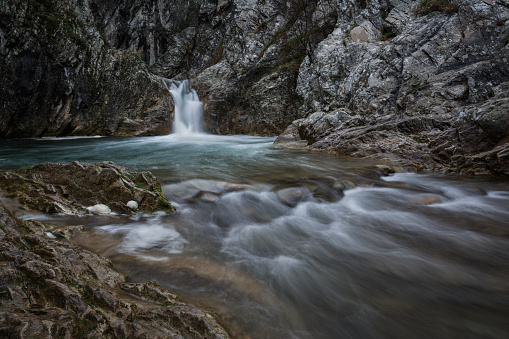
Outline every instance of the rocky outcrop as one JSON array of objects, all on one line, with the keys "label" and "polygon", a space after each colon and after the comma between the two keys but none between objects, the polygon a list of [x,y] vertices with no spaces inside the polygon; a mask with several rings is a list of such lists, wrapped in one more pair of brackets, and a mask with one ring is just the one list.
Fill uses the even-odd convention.
[{"label": "rocky outcrop", "polygon": [[496,174],[509,175],[509,161],[507,153],[509,66],[509,10],[504,2],[464,1],[453,3],[442,9],[431,8],[428,15],[422,8],[427,2],[410,2],[404,1],[372,2],[364,9],[353,1],[343,3],[339,8],[340,18],[334,32],[318,45],[311,58],[306,58],[301,66],[296,92],[305,100],[301,109],[310,113],[306,119],[295,121],[288,131],[275,142],[281,146],[288,141],[302,145],[303,140],[310,148],[323,149],[337,153],[379,158],[395,159],[418,170],[430,169],[471,174]]},{"label": "rocky outcrop", "polygon": [[169,97],[158,77],[173,78],[196,78],[195,82],[204,98],[207,130],[219,133],[243,133],[273,135],[281,132],[292,121],[303,116],[296,108],[300,105],[295,89],[299,65],[307,53],[330,32],[337,17],[329,1],[312,2],[293,0],[288,4],[279,0],[261,1],[177,1],[161,0],[69,1],[58,0],[16,1],[10,0],[2,3],[0,15],[4,24],[0,27],[1,47],[0,70],[4,76],[0,85],[0,98],[3,103],[0,126],[0,138],[76,135],[106,135],[129,136],[165,134],[171,129]]},{"label": "rocky outcrop", "polygon": [[[136,172],[111,162],[91,163],[72,162],[68,164],[43,163],[32,167],[23,168],[19,170],[0,173],[0,188],[6,191],[9,198],[17,198],[19,202],[24,208],[37,210],[48,213],[86,214],[94,211],[91,207],[98,205],[106,205],[114,213],[129,214],[140,211],[147,212],[152,212],[156,210],[175,211],[162,194],[159,180],[149,172]],[[132,208],[126,204],[131,201],[136,202],[137,208]]]},{"label": "rocky outcrop", "polygon": [[154,282],[133,284],[126,282],[126,277],[114,270],[110,261],[74,245],[45,237],[46,226],[40,222],[16,220],[7,210],[0,206],[0,336],[7,338],[94,338],[102,337],[125,338],[228,338],[226,331],[206,312],[178,301],[176,296],[164,290]]}]

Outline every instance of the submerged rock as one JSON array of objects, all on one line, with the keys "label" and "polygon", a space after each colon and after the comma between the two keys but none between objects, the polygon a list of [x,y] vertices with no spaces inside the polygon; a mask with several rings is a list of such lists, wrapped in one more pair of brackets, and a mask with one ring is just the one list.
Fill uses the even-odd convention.
[{"label": "submerged rock", "polygon": [[294,207],[301,202],[305,201],[313,196],[311,191],[306,187],[292,187],[283,189],[276,192],[276,195],[279,200],[286,205]]},{"label": "submerged rock", "polygon": [[28,168],[0,173],[0,187],[8,193],[10,197],[17,198],[24,207],[41,211],[45,213],[57,213],[86,214],[90,211],[100,213],[109,213],[110,210],[116,213],[129,214],[134,212],[126,203],[135,202],[138,210],[145,212],[152,212],[156,210],[175,211],[162,194],[159,180],[149,172],[136,172],[111,162],[89,163],[72,162],[67,164],[45,163]]},{"label": "submerged rock", "polygon": [[438,204],[443,202],[441,197],[439,195],[433,194],[419,194],[409,197],[408,201],[414,204],[423,205],[427,205]]},{"label": "submerged rock", "polygon": [[204,311],[178,301],[177,297],[161,288],[154,282],[132,284],[126,282],[126,277],[114,270],[110,261],[79,247],[42,236],[42,230],[38,222],[17,220],[0,205],[0,336],[7,338],[29,338],[38,337],[57,338],[97,338],[101,337],[130,338],[228,338],[228,334],[211,315]]}]

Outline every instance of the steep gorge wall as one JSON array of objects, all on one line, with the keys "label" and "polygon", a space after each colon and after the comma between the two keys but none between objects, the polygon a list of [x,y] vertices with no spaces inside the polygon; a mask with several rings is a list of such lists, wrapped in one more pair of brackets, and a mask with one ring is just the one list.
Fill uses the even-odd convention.
[{"label": "steep gorge wall", "polygon": [[98,134],[107,135],[147,135],[168,133],[171,123],[171,107],[168,96],[157,77],[178,78],[193,78],[205,102],[205,118],[209,131],[217,133],[243,133],[276,135],[294,120],[303,116],[297,108],[301,104],[295,90],[299,66],[305,55],[332,30],[336,17],[333,6],[321,2],[269,0],[264,1],[242,0],[177,1],[159,0],[64,1],[60,0],[9,0],[2,3],[0,14],[3,20],[0,29],[1,47],[0,68],[4,76],[0,85],[1,113],[0,134],[1,138]]},{"label": "steep gorge wall", "polygon": [[231,133],[240,133],[262,135],[278,135],[292,121],[306,116],[306,112],[299,109],[302,104],[301,99],[296,92],[297,79],[301,62],[333,29],[338,16],[334,1],[276,0],[242,1],[233,1],[230,13],[224,18],[225,29],[221,43],[221,56],[217,63],[197,74],[196,83],[200,90],[201,97],[205,102],[206,123],[213,132],[222,134]]}]

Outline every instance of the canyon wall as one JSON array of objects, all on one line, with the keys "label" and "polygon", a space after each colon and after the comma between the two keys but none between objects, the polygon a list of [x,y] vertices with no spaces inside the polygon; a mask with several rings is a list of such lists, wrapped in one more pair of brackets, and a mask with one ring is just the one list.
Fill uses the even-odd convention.
[{"label": "canyon wall", "polygon": [[276,142],[280,147],[299,146],[336,153],[397,160],[418,170],[432,169],[475,174],[507,174],[509,126],[509,3],[505,0],[412,1],[408,0],[206,0],[148,0],[74,1],[52,0],[5,0],[0,6],[0,101],[0,138],[102,134],[120,136],[158,135],[170,132],[173,107],[168,94],[158,77],[190,79],[204,102],[205,127],[210,133],[226,134],[281,135]]}]

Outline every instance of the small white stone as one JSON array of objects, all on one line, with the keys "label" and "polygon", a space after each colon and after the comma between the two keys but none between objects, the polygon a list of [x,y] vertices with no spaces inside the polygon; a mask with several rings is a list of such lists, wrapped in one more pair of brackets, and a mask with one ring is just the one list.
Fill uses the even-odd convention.
[{"label": "small white stone", "polygon": [[46,236],[52,239],[56,239],[57,237],[53,234],[50,232],[45,232]]},{"label": "small white stone", "polygon": [[131,209],[136,209],[137,211],[138,207],[138,203],[136,201],[130,200],[132,201],[127,202],[126,206],[127,204],[127,208],[128,207]]},{"label": "small white stone", "polygon": [[87,208],[89,211],[99,213],[110,213],[111,211],[109,207],[103,204],[98,204]]}]

